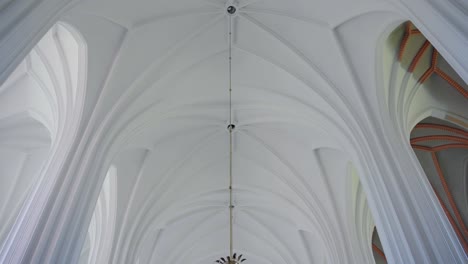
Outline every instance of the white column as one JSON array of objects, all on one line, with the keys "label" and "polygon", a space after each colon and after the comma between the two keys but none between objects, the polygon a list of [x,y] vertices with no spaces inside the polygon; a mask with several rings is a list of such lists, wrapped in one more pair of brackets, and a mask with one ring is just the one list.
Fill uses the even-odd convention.
[{"label": "white column", "polygon": [[390,127],[386,127],[387,131],[378,132],[375,136],[368,137],[367,146],[361,164],[362,173],[361,181],[367,194],[368,199],[387,258],[390,263],[465,263],[467,258],[457,238],[429,184],[408,142],[399,139],[396,132]]},{"label": "white column", "polygon": [[[465,263],[467,258],[455,234],[430,186],[418,161],[409,144],[409,140],[402,137],[390,116],[383,97],[387,86],[381,77],[384,70],[382,59],[382,48],[390,32],[407,19],[405,15],[408,10],[402,8],[400,16],[397,11],[365,14],[335,28],[337,42],[342,44],[342,55],[350,70],[352,84],[347,88],[347,92],[359,94],[359,100],[351,105],[363,105],[363,112],[356,111],[353,115],[358,121],[356,137],[359,144],[356,164],[359,164],[361,179],[389,263]],[[433,18],[426,16],[424,22]]]}]

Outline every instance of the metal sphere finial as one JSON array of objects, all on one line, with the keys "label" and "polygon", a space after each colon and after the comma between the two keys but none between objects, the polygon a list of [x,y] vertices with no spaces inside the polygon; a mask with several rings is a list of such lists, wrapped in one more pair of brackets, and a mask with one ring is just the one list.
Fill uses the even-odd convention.
[{"label": "metal sphere finial", "polygon": [[234,6],[228,6],[227,8],[227,12],[232,15],[235,14],[236,10],[236,7]]}]

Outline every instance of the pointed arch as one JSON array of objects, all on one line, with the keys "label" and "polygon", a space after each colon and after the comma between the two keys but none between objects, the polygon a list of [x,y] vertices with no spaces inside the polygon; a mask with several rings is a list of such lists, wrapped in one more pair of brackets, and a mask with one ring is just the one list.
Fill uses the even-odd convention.
[{"label": "pointed arch", "polygon": [[44,180],[52,175],[46,174],[47,166],[60,149],[71,145],[71,140],[80,122],[85,94],[87,63],[87,50],[85,41],[77,30],[69,24],[62,22],[57,22],[48,31],[0,87],[0,185],[2,189],[0,196],[0,246],[4,243],[14,224],[20,216],[21,210],[28,202]]},{"label": "pointed arch", "polygon": [[[465,133],[467,126],[468,86],[443,57],[437,49],[411,21],[406,21],[395,28],[388,36],[384,45],[382,58],[383,66],[383,84],[384,90],[380,92],[383,112],[388,113],[394,126],[407,147],[413,149],[412,161],[417,164],[426,178],[422,179],[429,188],[434,190],[436,199],[440,204],[466,253],[468,246],[464,232],[464,224],[461,213],[457,212],[455,201],[450,196],[450,191],[448,185],[442,186],[444,181],[443,174],[437,152],[457,148],[463,145],[466,139],[452,135],[456,132]],[[382,260],[380,256],[384,253],[382,247],[377,246],[376,262]],[[434,186],[436,178],[443,182],[438,184],[440,188]],[[379,241],[377,230],[372,241]],[[467,199],[459,197],[461,203]],[[440,147],[436,145],[445,141]],[[449,121],[453,125],[447,125]],[[438,194],[442,191],[443,195]]]}]

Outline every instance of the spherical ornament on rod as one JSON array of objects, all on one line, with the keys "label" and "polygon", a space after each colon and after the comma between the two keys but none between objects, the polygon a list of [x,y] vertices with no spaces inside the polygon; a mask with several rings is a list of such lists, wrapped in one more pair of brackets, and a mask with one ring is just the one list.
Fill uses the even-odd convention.
[{"label": "spherical ornament on rod", "polygon": [[227,7],[227,12],[232,15],[235,14],[236,10],[236,7],[234,6],[231,6]]}]

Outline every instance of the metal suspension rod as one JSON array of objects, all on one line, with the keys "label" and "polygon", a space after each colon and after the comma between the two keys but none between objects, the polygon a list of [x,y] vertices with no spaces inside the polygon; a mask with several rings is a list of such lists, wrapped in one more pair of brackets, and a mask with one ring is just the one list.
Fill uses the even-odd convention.
[{"label": "metal suspension rod", "polygon": [[224,257],[222,257],[214,262],[224,264],[239,264],[247,259],[242,257],[242,254],[238,255],[234,253],[233,246],[233,213],[234,209],[233,200],[233,133],[235,126],[233,123],[232,95],[232,20],[236,12],[236,6],[232,5],[227,7],[228,23],[228,57],[229,75],[228,79],[229,85],[229,124],[227,128],[229,132],[229,255],[226,260]]},{"label": "metal suspension rod", "polygon": [[229,124],[232,124],[232,18],[233,17],[229,16],[229,61]]},{"label": "metal suspension rod", "polygon": [[233,260],[233,211],[234,207],[232,201],[232,169],[233,158],[232,143],[232,134],[234,127],[232,123],[232,18],[233,17],[229,16],[229,146],[229,188],[229,212],[230,228],[229,249],[230,259]]},{"label": "metal suspension rod", "polygon": [[232,154],[232,131],[231,129],[229,133],[230,135],[230,176],[229,193],[229,197],[230,201],[229,208],[230,228],[230,241],[229,239],[230,247],[230,258],[233,259],[233,211],[234,207],[232,201]]}]

